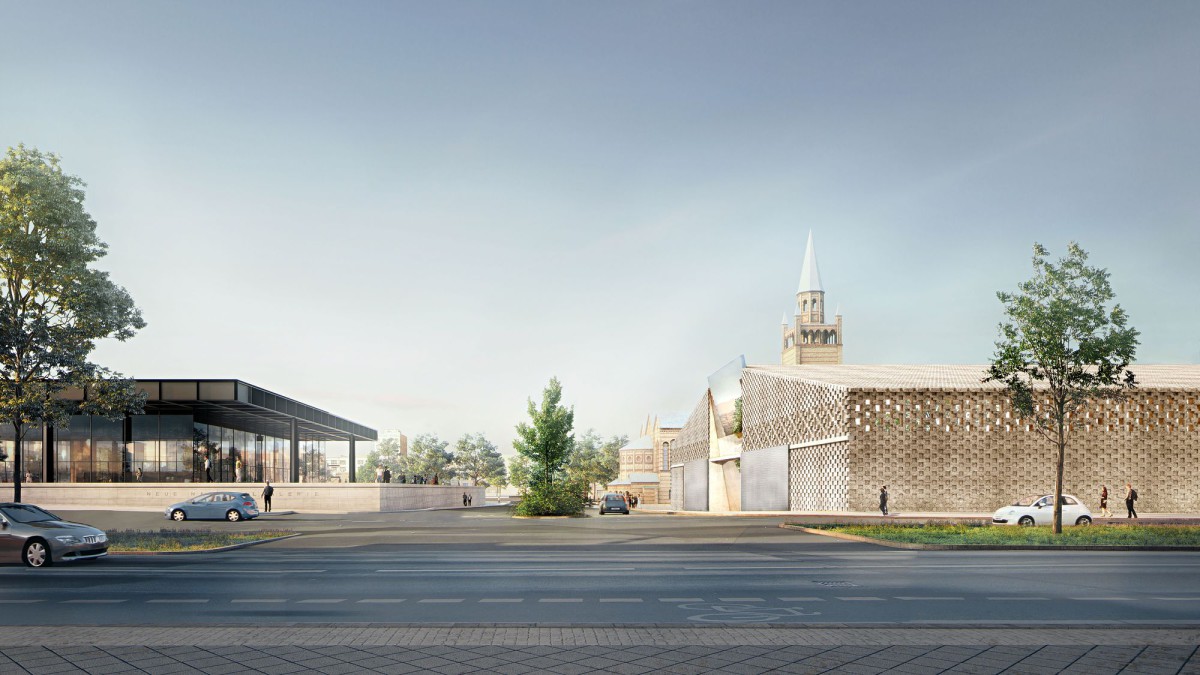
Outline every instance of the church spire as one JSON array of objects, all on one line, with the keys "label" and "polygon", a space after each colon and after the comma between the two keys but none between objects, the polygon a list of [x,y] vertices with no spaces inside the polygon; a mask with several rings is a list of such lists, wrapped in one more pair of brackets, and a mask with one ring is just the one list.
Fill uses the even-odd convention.
[{"label": "church spire", "polygon": [[811,229],[808,236],[805,256],[802,264],[801,277],[797,293],[802,293],[812,291],[823,291],[815,251],[813,235]]}]

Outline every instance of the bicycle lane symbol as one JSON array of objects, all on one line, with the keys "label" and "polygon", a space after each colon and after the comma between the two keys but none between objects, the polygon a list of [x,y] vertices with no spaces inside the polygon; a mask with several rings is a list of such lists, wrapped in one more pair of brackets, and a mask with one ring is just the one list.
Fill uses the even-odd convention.
[{"label": "bicycle lane symbol", "polygon": [[729,623],[742,623],[773,622],[793,617],[820,615],[820,611],[806,612],[800,607],[768,607],[746,604],[698,604],[694,603],[678,605],[680,609],[703,612],[687,617],[691,621]]}]

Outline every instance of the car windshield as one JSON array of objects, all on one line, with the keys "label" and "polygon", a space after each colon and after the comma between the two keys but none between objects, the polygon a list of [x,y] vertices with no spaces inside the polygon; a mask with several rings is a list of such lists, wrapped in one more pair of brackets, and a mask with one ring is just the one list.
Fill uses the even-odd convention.
[{"label": "car windshield", "polygon": [[1015,502],[1012,506],[1031,506],[1037,501],[1042,498],[1042,495],[1031,495],[1023,498]]},{"label": "car windshield", "polygon": [[622,502],[624,501],[623,497],[618,496],[614,495],[608,495],[605,499],[610,502]]},{"label": "car windshield", "polygon": [[19,523],[26,523],[52,521],[60,520],[57,516],[35,506],[24,504],[4,506],[0,510],[9,519]]}]

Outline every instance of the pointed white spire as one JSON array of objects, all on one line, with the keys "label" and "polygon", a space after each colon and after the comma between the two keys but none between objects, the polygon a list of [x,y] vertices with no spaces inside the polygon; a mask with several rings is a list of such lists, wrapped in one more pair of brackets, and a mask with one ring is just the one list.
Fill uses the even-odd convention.
[{"label": "pointed white spire", "polygon": [[817,263],[812,231],[810,230],[808,237],[805,255],[802,267],[801,277],[797,293],[809,291],[823,291],[820,279],[819,269]]},{"label": "pointed white spire", "polygon": [[785,314],[782,319],[781,324],[785,327],[789,325],[788,323],[786,314]]}]

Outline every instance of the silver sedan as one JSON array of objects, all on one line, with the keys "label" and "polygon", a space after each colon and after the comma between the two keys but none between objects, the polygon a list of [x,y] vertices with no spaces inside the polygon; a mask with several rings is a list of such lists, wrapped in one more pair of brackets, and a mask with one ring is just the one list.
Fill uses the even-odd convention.
[{"label": "silver sedan", "polygon": [[31,504],[9,502],[0,504],[0,562],[21,562],[30,567],[45,567],[53,563],[94,559],[107,555],[108,545],[106,532],[86,525],[65,521],[51,513]]}]

